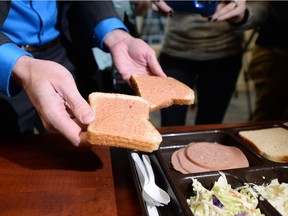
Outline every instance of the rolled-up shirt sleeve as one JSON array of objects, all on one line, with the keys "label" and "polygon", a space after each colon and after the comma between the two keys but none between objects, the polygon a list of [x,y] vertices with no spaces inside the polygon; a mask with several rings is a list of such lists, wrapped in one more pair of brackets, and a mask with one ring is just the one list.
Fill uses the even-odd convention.
[{"label": "rolled-up shirt sleeve", "polygon": [[108,18],[98,23],[96,27],[94,29],[94,36],[93,34],[94,41],[97,47],[101,48],[99,49],[104,49],[104,40],[108,33],[116,29],[121,29],[127,32],[129,32],[127,28],[122,21],[118,18]]},{"label": "rolled-up shirt sleeve", "polygon": [[19,58],[24,55],[32,56],[31,54],[23,50],[13,43],[5,43],[0,46],[0,92],[4,93],[5,95],[10,96],[14,94],[19,88],[15,86],[10,86],[10,79],[12,72],[14,66]]}]

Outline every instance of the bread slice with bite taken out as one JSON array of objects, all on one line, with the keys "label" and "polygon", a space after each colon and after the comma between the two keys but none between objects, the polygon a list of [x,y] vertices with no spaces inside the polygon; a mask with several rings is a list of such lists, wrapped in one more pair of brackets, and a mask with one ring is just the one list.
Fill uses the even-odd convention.
[{"label": "bread slice with bite taken out", "polygon": [[145,75],[133,74],[129,80],[131,87],[133,88],[137,95],[142,97],[148,101],[150,105],[150,111],[153,111],[168,107],[174,104],[181,105],[189,105],[194,103],[194,91],[189,87],[183,83],[171,77],[167,77],[151,76]]},{"label": "bread slice with bite taken out", "polygon": [[94,92],[90,94],[88,100],[95,113],[95,121],[88,126],[87,131],[87,141],[92,144],[97,145],[120,147],[147,152],[151,152],[157,150],[162,140],[162,136],[152,124],[149,120],[149,105],[147,101],[141,97],[122,94]]}]

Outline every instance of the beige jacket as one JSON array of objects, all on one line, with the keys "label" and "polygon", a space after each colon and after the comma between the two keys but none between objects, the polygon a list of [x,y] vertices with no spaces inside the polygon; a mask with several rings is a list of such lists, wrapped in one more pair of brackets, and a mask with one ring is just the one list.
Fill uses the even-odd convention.
[{"label": "beige jacket", "polygon": [[249,14],[246,23],[240,26],[234,26],[225,21],[221,22],[214,22],[208,21],[208,19],[197,14],[185,13],[175,13],[172,17],[168,19],[165,31],[164,41],[161,52],[177,57],[188,59],[201,61],[221,58],[233,55],[242,52],[243,48],[243,32],[249,28],[253,28],[262,25],[269,13],[269,5],[265,2],[251,2],[247,2],[248,14]]}]

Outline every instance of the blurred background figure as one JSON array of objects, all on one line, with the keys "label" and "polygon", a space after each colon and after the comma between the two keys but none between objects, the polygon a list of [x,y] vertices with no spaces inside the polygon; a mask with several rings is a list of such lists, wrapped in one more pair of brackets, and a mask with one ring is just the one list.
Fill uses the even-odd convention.
[{"label": "blurred background figure", "polygon": [[[199,14],[180,12],[175,11],[173,15],[168,18],[165,32],[164,41],[159,58],[160,63],[166,75],[176,78],[194,89],[196,94],[196,115],[195,124],[203,124],[222,123],[223,119],[231,98],[235,90],[236,83],[242,66],[243,42],[243,32],[249,28],[258,27],[264,20],[268,10],[267,3],[263,2],[255,2],[237,1],[228,1],[224,2],[219,2],[217,9],[214,15],[210,17],[205,17]],[[188,108],[188,106],[171,106],[173,107],[161,110],[161,126],[185,125]]]},{"label": "blurred background figure", "polygon": [[288,119],[288,39],[288,30],[287,26],[288,20],[288,1],[270,1],[271,9],[270,15],[266,23],[261,28],[253,50],[251,60],[248,69],[249,76],[254,83],[255,95],[255,109],[251,121],[260,121],[281,120]]}]

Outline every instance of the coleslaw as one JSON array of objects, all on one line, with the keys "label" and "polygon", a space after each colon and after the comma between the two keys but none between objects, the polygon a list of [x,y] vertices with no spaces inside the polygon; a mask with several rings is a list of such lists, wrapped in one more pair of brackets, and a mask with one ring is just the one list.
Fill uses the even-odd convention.
[{"label": "coleslaw", "polygon": [[230,184],[228,184],[226,176],[223,172],[219,172],[220,176],[213,186],[211,190],[206,189],[196,178],[192,178],[192,184],[193,190],[196,195],[189,198],[187,202],[192,212],[196,216],[225,216],[256,216],[263,215],[258,207],[257,209],[258,201],[258,196],[256,192],[247,184],[233,189]]},{"label": "coleslaw", "polygon": [[253,184],[253,188],[264,198],[276,209],[284,216],[288,216],[288,184],[286,183],[279,183],[278,179],[273,179],[270,183],[270,184],[257,185]]}]

